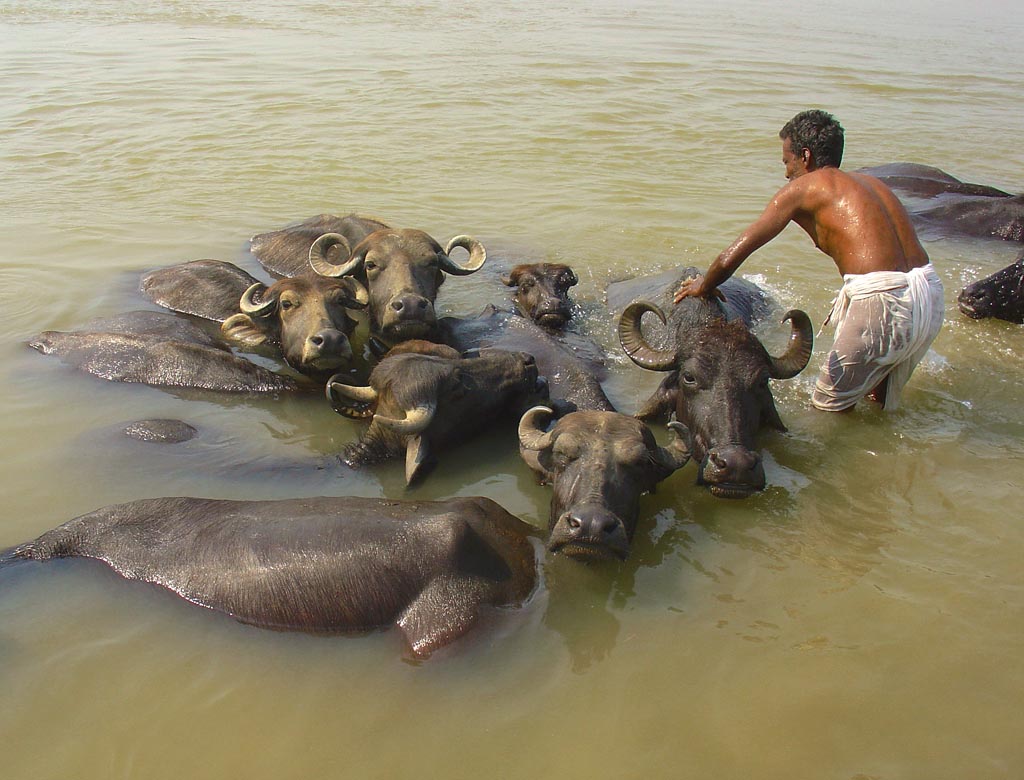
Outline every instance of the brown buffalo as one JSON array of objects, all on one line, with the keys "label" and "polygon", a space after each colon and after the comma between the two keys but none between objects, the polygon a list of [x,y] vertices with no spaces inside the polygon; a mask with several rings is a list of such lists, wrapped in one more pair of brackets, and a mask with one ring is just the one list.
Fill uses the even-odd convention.
[{"label": "brown buffalo", "polygon": [[434,461],[434,451],[449,443],[469,438],[511,414],[517,418],[528,405],[547,398],[546,382],[538,377],[536,362],[530,354],[500,350],[484,350],[476,357],[462,357],[450,347],[416,341],[402,345],[386,355],[370,374],[368,387],[358,387],[347,384],[337,376],[327,383],[327,395],[337,410],[346,416],[370,418],[370,425],[357,443],[347,448],[342,460],[352,468],[406,455],[406,484],[411,484],[425,474]]},{"label": "brown buffalo", "polygon": [[[717,496],[739,498],[765,488],[765,476],[761,457],[754,447],[755,434],[764,425],[785,431],[772,397],[769,380],[793,378],[805,367],[811,354],[813,335],[809,317],[800,310],[789,310],[782,319],[791,323],[790,343],[780,357],[771,356],[742,319],[729,319],[721,301],[687,298],[671,309],[668,318],[659,306],[646,302],[631,303],[621,316],[618,330],[621,345],[633,363],[650,370],[670,372],[662,386],[637,416],[652,420],[671,408],[678,418],[692,433],[693,456],[701,463],[700,479]],[[653,312],[669,330],[666,347],[652,347],[642,332],[641,319],[645,312]],[[682,278],[695,274],[697,269],[687,269]],[[728,298],[728,285],[720,287]]]},{"label": "brown buffalo", "polygon": [[244,623],[276,630],[352,634],[395,625],[400,629],[413,656],[423,658],[466,633],[486,608],[520,606],[535,590],[537,563],[533,529],[487,498],[474,497],[427,503],[351,497],[248,501],[179,497],[140,500],[108,507],[78,517],[28,543],[0,552],[0,565],[73,557],[100,560],[126,579],[156,584],[192,603],[228,615]]},{"label": "brown buffalo", "polygon": [[549,520],[550,535],[547,545],[549,550],[584,559],[614,557],[625,560],[637,524],[640,496],[687,463],[690,458],[684,426],[679,423],[670,423],[675,437],[670,446],[659,446],[648,426],[637,419],[613,412],[595,411],[572,412],[559,419],[550,430],[544,430],[554,413],[549,407],[537,406],[524,413],[519,426],[520,451],[524,460],[541,479],[552,484],[553,492]]},{"label": "brown buffalo", "polygon": [[365,308],[367,300],[366,290],[354,278],[330,279],[322,277],[308,276],[282,279],[268,287],[258,282],[250,286],[237,302],[241,311],[222,322],[221,332],[229,342],[251,348],[266,345],[279,348],[287,363],[302,374],[321,376],[347,366],[354,355],[349,338],[357,323],[349,315],[349,311]]},{"label": "brown buffalo", "polygon": [[517,264],[502,281],[505,285],[514,288],[513,300],[520,314],[543,327],[555,330],[562,330],[572,317],[572,303],[568,294],[569,288],[577,284],[579,280],[572,268],[560,263]]},{"label": "brown buffalo", "polygon": [[[452,238],[444,248],[424,231],[409,229],[397,230],[386,229],[373,232],[348,252],[348,240],[341,234],[329,233],[318,238],[309,250],[309,264],[317,274],[334,278],[353,276],[368,289],[370,334],[388,346],[410,339],[438,340],[437,318],[434,308],[434,301],[446,274],[467,275],[479,270],[486,260],[486,250],[478,240],[463,235]],[[450,258],[451,251],[460,247],[466,249],[470,255],[466,265],[459,265]],[[340,263],[331,262],[330,253],[339,249],[347,261]]]}]

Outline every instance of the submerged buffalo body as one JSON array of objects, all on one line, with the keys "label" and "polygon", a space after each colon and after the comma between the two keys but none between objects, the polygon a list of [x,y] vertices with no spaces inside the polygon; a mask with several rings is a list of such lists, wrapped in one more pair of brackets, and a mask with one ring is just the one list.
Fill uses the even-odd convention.
[{"label": "submerged buffalo body", "polygon": [[[309,250],[317,238],[330,232],[343,236],[348,247],[354,247],[373,232],[388,228],[386,224],[374,218],[352,214],[342,217],[329,214],[320,214],[295,224],[276,230],[256,235],[250,239],[250,251],[264,268],[272,274],[279,277],[301,276],[309,272]],[[331,255],[328,259],[336,262],[343,261],[348,258],[347,248],[341,257]]]},{"label": "submerged buffalo body", "polygon": [[553,492],[550,511],[548,549],[577,558],[627,558],[637,522],[640,496],[688,462],[689,454],[682,424],[670,423],[675,438],[669,446],[659,446],[647,425],[634,418],[613,412],[589,411],[573,412],[559,419],[550,430],[545,430],[554,413],[550,408],[539,406],[526,411],[519,423],[520,455],[541,480],[552,484]]},{"label": "submerged buffalo body", "polygon": [[79,517],[31,541],[0,554],[0,563],[70,557],[91,558],[104,562],[125,579],[158,584],[192,603],[230,615],[242,622],[266,628],[321,633],[356,633],[397,624],[415,656],[424,657],[467,632],[486,606],[505,607],[521,605],[533,592],[536,580],[536,555],[532,529],[487,498],[460,498],[439,502],[405,502],[381,499],[344,497],[257,501],[235,501],[192,498],[148,499],[112,506]]},{"label": "submerged buffalo body", "polygon": [[1010,265],[994,273],[963,288],[958,297],[959,310],[970,317],[978,319],[991,317],[1019,324],[1024,322],[1024,253]]},{"label": "submerged buffalo body", "polygon": [[406,482],[411,484],[425,474],[435,459],[435,451],[450,443],[467,439],[510,415],[519,416],[526,407],[547,397],[546,383],[539,378],[535,360],[531,355],[501,350],[483,350],[478,357],[461,357],[453,348],[414,340],[393,350],[372,370],[367,387],[356,387],[334,378],[327,383],[327,394],[339,412],[351,417],[370,417],[370,425],[357,443],[347,448],[342,460],[351,467],[383,461],[406,455]]},{"label": "submerged buffalo body", "polygon": [[[762,425],[785,431],[774,402],[768,380],[795,377],[806,365],[811,354],[813,335],[809,319],[803,311],[789,310],[782,320],[791,322],[791,339],[783,356],[772,357],[742,319],[729,319],[721,301],[687,298],[671,309],[668,317],[654,303],[638,302],[628,305],[619,322],[619,336],[623,349],[634,363],[650,370],[669,372],[663,384],[637,416],[652,420],[672,410],[692,434],[693,457],[702,464],[698,477],[716,496],[740,498],[765,487],[763,463],[753,441]],[[663,347],[652,347],[642,332],[641,319],[645,312],[652,312],[669,328]],[[695,274],[697,269],[685,270],[682,279]],[[728,296],[728,286],[720,288]]]},{"label": "submerged buffalo body", "polygon": [[1010,193],[988,186],[964,182],[940,169],[926,165],[910,163],[892,163],[885,165],[861,168],[858,172],[870,175],[880,180],[889,187],[918,197],[927,198],[948,194],[993,197],[1009,197]]},{"label": "submerged buffalo body", "polygon": [[140,291],[153,302],[167,309],[221,323],[239,312],[239,301],[246,290],[260,281],[232,263],[204,258],[150,271],[142,276],[140,282]]},{"label": "submerged buffalo body", "polygon": [[44,354],[56,355],[69,365],[105,380],[145,384],[160,387],[205,389],[224,392],[271,393],[296,389],[296,380],[275,373],[231,353],[227,347],[198,327],[171,314],[141,311],[93,322],[80,331],[70,332],[45,331],[31,340],[28,345]]},{"label": "submerged buffalo body", "polygon": [[594,342],[579,334],[568,331],[560,333],[538,325],[531,319],[489,306],[481,314],[471,318],[445,317],[440,322],[443,341],[460,352],[490,348],[528,353],[534,356],[538,370],[546,379],[551,400],[568,402],[574,409],[614,411],[614,407],[606,395],[601,384],[607,374],[603,352]]}]

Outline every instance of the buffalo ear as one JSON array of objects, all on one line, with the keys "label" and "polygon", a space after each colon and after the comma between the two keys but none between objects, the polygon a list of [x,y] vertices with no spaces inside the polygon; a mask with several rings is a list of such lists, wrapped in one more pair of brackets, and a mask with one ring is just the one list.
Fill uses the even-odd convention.
[{"label": "buffalo ear", "polygon": [[248,314],[238,313],[230,317],[221,324],[221,335],[230,342],[241,346],[256,347],[267,343],[270,337],[268,332],[260,327]]}]

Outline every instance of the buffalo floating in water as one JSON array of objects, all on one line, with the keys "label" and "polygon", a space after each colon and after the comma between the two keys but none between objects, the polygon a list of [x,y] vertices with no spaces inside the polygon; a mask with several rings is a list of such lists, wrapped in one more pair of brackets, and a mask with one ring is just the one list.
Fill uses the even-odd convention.
[{"label": "buffalo floating in water", "polygon": [[1020,255],[1013,263],[983,279],[977,281],[962,289],[958,297],[958,306],[961,312],[972,318],[978,319],[991,317],[1019,324],[1024,323],[1024,254]]},{"label": "buffalo floating in water", "polygon": [[339,412],[347,416],[370,418],[370,424],[357,443],[347,448],[342,460],[351,467],[380,462],[406,455],[405,474],[408,485],[423,477],[435,460],[437,450],[450,443],[467,439],[510,415],[517,418],[525,408],[547,397],[547,384],[538,375],[536,362],[532,355],[502,350],[483,350],[477,357],[462,357],[452,347],[411,340],[390,351],[371,372],[368,387],[353,386],[335,377],[326,384],[328,397]]},{"label": "buffalo floating in water", "polygon": [[0,553],[0,565],[73,557],[101,560],[125,579],[156,584],[197,605],[229,615],[242,622],[265,628],[316,633],[358,633],[398,625],[413,656],[423,658],[466,633],[487,607],[517,607],[529,599],[536,586],[535,530],[486,497],[458,498],[435,502],[408,502],[367,498],[310,498],[269,501],[238,501],[180,497],[141,500],[107,507],[79,517],[29,542]]},{"label": "buffalo floating in water", "polygon": [[140,288],[147,297],[165,308],[219,322],[222,337],[230,344],[248,349],[268,349],[300,373],[322,381],[331,373],[349,366],[354,357],[350,339],[357,323],[349,313],[365,308],[368,299],[365,289],[353,278],[335,279],[316,276],[309,269],[304,276],[281,279],[267,286],[233,264],[214,260],[199,260],[153,271],[142,277]]},{"label": "buffalo floating in water", "polygon": [[558,331],[563,330],[572,316],[572,302],[568,294],[569,288],[578,284],[579,279],[571,267],[560,263],[517,264],[502,281],[505,285],[513,288],[513,302],[521,315],[543,327]]},{"label": "buffalo floating in water", "polygon": [[680,423],[670,423],[675,438],[668,447],[659,446],[647,425],[637,419],[613,412],[591,411],[572,412],[560,418],[549,431],[545,427],[555,413],[550,407],[538,406],[527,411],[521,419],[519,427],[520,452],[525,462],[543,481],[552,483],[553,493],[550,510],[548,550],[581,559],[613,558],[626,559],[637,523],[640,496],[687,463],[690,458],[685,429]]},{"label": "buffalo floating in water", "polygon": [[[716,496],[737,498],[765,488],[765,476],[761,456],[754,448],[755,433],[764,425],[786,431],[775,406],[768,380],[792,378],[802,371],[810,358],[814,334],[808,317],[802,310],[789,310],[782,319],[791,323],[791,337],[786,351],[778,357],[771,356],[741,317],[730,317],[730,295],[742,309],[750,309],[750,302],[737,300],[751,295],[749,282],[730,280],[719,288],[727,300],[687,298],[670,309],[668,317],[658,305],[644,301],[631,303],[622,314],[618,329],[621,345],[632,361],[645,369],[669,372],[659,389],[636,416],[653,420],[674,410],[678,420],[692,432],[693,457],[701,463],[699,479]],[[664,346],[652,347],[642,332],[641,317],[651,311],[668,327]],[[678,279],[664,290],[662,299],[671,301],[671,295],[678,286]],[[695,268],[684,269],[679,280],[699,273]]]},{"label": "buffalo floating in water", "polygon": [[173,388],[192,388],[225,392],[254,393],[275,393],[297,389],[296,380],[275,373],[233,354],[226,346],[197,326],[171,314],[139,311],[93,322],[81,330],[72,332],[45,331],[30,341],[29,346],[44,354],[56,355],[69,365],[106,380]]},{"label": "buffalo floating in water", "polygon": [[1024,195],[1014,195],[990,186],[966,183],[937,168],[918,164],[898,163],[861,169],[860,172],[875,176],[892,188],[915,197],[935,200],[938,205],[915,205],[909,210],[918,228],[944,236],[948,235],[997,239],[1020,242],[1024,240]]}]

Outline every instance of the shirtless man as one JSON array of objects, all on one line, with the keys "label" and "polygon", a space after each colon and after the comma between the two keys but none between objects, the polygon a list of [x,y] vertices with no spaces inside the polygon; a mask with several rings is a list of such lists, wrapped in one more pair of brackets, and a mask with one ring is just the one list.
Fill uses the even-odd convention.
[{"label": "shirtless man", "polygon": [[712,262],[705,275],[683,281],[674,297],[676,303],[688,296],[710,296],[756,250],[778,235],[790,221],[796,222],[834,262],[845,281],[828,320],[836,319],[835,342],[817,378],[811,404],[825,411],[844,411],[867,395],[890,410],[898,407],[900,392],[942,326],[944,304],[942,285],[912,226],[906,210],[888,188],[873,176],[839,171],[844,142],[843,129],[831,114],[813,109],[799,113],[781,129],[782,157],[788,183],[778,191],[759,218]]}]

